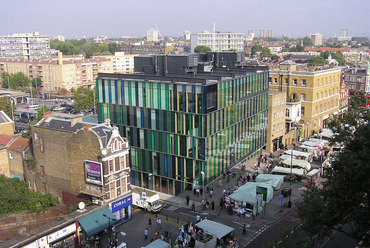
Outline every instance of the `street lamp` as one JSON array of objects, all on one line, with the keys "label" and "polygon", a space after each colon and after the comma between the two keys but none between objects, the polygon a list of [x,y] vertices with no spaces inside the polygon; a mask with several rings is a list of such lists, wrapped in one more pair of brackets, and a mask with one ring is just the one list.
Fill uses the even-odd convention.
[{"label": "street lamp", "polygon": [[111,247],[111,225],[110,221],[112,220],[113,221],[117,220],[115,218],[111,218],[105,214],[103,214],[103,218],[104,217],[108,218],[109,222],[108,233],[108,247]]},{"label": "street lamp", "polygon": [[205,174],[202,170],[201,172],[202,178],[202,203],[204,203],[204,182]]},{"label": "street lamp", "polygon": [[292,182],[292,168],[293,152],[293,148],[291,151],[291,157],[290,172],[290,188],[289,197],[288,206],[290,209],[292,204],[291,202],[291,198]]}]

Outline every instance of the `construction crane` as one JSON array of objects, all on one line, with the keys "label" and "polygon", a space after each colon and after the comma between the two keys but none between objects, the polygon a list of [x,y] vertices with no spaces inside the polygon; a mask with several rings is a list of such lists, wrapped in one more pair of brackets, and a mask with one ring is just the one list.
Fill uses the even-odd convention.
[{"label": "construction crane", "polygon": [[163,40],[163,38],[157,25],[155,24],[156,29],[159,35],[161,40]]}]

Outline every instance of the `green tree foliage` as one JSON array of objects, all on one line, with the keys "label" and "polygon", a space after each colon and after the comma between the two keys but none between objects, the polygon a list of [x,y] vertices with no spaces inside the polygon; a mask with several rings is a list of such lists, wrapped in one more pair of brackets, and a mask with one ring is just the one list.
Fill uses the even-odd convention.
[{"label": "green tree foliage", "polygon": [[2,192],[0,195],[0,214],[5,214],[16,213],[22,211],[26,211],[37,212],[49,207],[54,206],[58,204],[58,200],[49,194],[42,194],[39,192],[33,192],[28,189],[26,182],[21,181],[17,179],[13,179],[7,178],[3,175],[0,175],[0,191]]},{"label": "green tree foliage", "polygon": [[12,118],[11,102],[10,104],[6,99],[2,98],[1,100],[0,98],[0,110],[2,110],[7,114],[9,118]]},{"label": "green tree foliage", "polygon": [[280,57],[277,55],[275,54],[271,56],[271,59],[275,61],[277,61]]},{"label": "green tree foliage", "polygon": [[68,40],[64,42],[57,40],[51,41],[51,48],[61,51],[63,54],[68,55],[79,54],[83,54],[88,58],[95,55],[111,55],[115,52],[111,52],[117,50],[118,52],[118,45],[115,43],[110,43],[108,46],[104,43],[96,44],[92,44],[87,41],[89,40],[84,39],[78,40],[74,39],[76,40]]},{"label": "green tree foliage", "polygon": [[347,63],[346,62],[345,58],[342,52],[340,51],[338,51],[332,54],[332,58],[338,61],[339,65],[343,66]]},{"label": "green tree foliage", "polygon": [[313,45],[312,41],[310,37],[304,37],[303,40],[303,45],[304,47],[309,46],[313,46]]},{"label": "green tree foliage", "polygon": [[292,228],[294,229],[286,228],[282,228],[280,231],[280,236],[279,240],[275,241],[273,245],[268,246],[268,247],[281,248],[308,248],[313,247],[313,244],[310,238],[304,230],[302,230],[299,226],[297,227]]},{"label": "green tree foliage", "polygon": [[327,62],[323,57],[319,56],[314,56],[310,59],[309,63],[311,64],[318,65],[323,65],[327,63]]},{"label": "green tree foliage", "polygon": [[200,46],[195,47],[194,52],[197,53],[206,53],[212,50],[211,49],[211,48],[207,46],[203,45],[198,45]]},{"label": "green tree foliage", "polygon": [[262,52],[262,46],[258,44],[257,44],[253,46],[252,45],[251,51],[251,55],[254,56],[259,52]]},{"label": "green tree foliage", "polygon": [[77,110],[85,110],[90,108],[94,108],[94,91],[88,88],[82,87],[78,87],[74,94],[74,105]]},{"label": "green tree foliage", "polygon": [[32,80],[32,87],[37,88],[37,87],[41,87],[42,86],[42,82],[41,78],[37,77],[33,79]]},{"label": "green tree foliage", "polygon": [[116,54],[114,53],[119,51],[119,49],[118,44],[115,42],[111,43],[108,44],[108,48],[111,54]]},{"label": "green tree foliage", "polygon": [[1,74],[2,82],[3,82],[2,86],[3,88],[7,88],[8,84],[8,76],[9,78],[9,85],[11,89],[20,89],[25,87],[29,87],[31,84],[31,80],[28,76],[21,72],[13,73],[15,74],[4,72]]},{"label": "green tree foliage", "polygon": [[331,167],[327,169],[327,173],[323,182],[320,190],[315,189],[305,192],[303,201],[298,207],[299,215],[303,223],[305,230],[313,229],[313,232],[327,228],[345,232],[341,229],[345,225],[351,225],[352,231],[345,233],[365,242],[366,247],[370,245],[370,217],[369,219],[370,173],[369,159],[370,149],[370,125],[366,123],[370,118],[370,111],[361,106],[362,99],[356,99],[350,103],[348,114],[342,119],[333,120],[329,125],[335,135],[331,141],[331,145],[339,144],[343,147],[342,151],[336,153],[331,159]]},{"label": "green tree foliage", "polygon": [[271,51],[268,47],[263,47],[261,51],[260,56],[261,58],[270,57],[272,56]]}]

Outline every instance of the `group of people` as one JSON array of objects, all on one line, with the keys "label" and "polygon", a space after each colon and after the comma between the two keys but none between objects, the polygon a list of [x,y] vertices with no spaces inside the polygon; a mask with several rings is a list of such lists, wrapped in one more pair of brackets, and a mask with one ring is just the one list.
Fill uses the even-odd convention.
[{"label": "group of people", "polygon": [[[157,228],[154,231],[154,238],[151,239],[151,242],[155,240],[160,238],[161,239],[165,241],[168,241],[171,245],[171,233],[167,231],[164,231],[161,233],[158,231],[162,229],[162,222],[160,218],[157,218],[156,223]],[[150,217],[148,220],[148,227],[147,227],[145,228],[144,233],[144,239],[148,239],[149,234],[149,230],[148,229],[151,225],[152,227],[152,221]]]}]

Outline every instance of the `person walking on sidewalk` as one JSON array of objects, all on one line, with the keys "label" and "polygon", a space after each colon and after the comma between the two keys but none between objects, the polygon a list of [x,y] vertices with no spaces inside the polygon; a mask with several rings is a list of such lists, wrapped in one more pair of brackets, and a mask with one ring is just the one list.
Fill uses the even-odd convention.
[{"label": "person walking on sidewalk", "polygon": [[161,230],[161,219],[158,218],[156,222],[157,224],[158,229]]},{"label": "person walking on sidewalk", "polygon": [[246,230],[247,230],[246,224],[244,224],[243,227],[242,235],[245,235],[246,234]]},{"label": "person walking on sidewalk", "polygon": [[195,202],[193,202],[191,206],[191,211],[195,212]]},{"label": "person walking on sidewalk", "polygon": [[189,205],[190,198],[188,194],[186,197],[186,204]]},{"label": "person walking on sidewalk", "polygon": [[148,235],[148,230],[149,229],[145,228],[144,233],[144,238],[147,239]]}]

